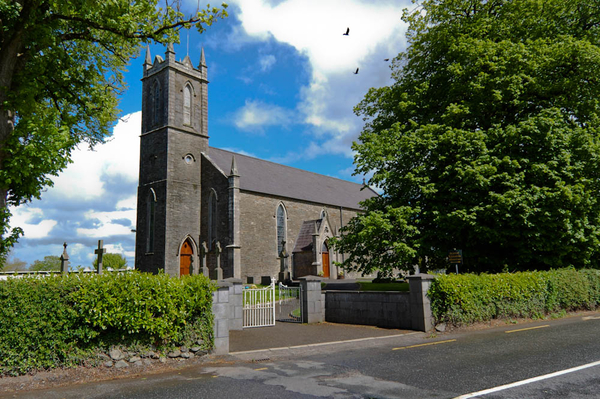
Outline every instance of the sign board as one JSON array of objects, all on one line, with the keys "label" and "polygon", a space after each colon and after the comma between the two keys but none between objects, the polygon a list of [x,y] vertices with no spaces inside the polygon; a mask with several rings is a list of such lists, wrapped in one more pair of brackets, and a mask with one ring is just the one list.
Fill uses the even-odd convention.
[{"label": "sign board", "polygon": [[462,264],[462,250],[455,250],[449,252],[448,256],[450,263],[455,264]]}]

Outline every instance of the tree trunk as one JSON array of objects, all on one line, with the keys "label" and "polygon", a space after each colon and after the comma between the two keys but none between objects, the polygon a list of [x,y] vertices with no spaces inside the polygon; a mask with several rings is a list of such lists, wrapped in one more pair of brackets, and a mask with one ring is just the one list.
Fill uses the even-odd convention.
[{"label": "tree trunk", "polygon": [[[3,105],[8,97],[8,93],[15,88],[12,87],[13,77],[16,72],[19,54],[22,50],[22,45],[23,29],[19,29],[13,33],[12,37],[4,43],[0,49],[0,170],[3,170],[5,162],[9,155],[6,151],[6,142],[10,137],[14,129],[15,117],[15,113],[7,109]],[[0,181],[0,212],[7,207],[9,187],[4,182]],[[4,226],[9,220],[0,220],[0,226]],[[0,241],[4,240],[3,231],[0,229]],[[0,215],[5,216],[4,211]]]}]

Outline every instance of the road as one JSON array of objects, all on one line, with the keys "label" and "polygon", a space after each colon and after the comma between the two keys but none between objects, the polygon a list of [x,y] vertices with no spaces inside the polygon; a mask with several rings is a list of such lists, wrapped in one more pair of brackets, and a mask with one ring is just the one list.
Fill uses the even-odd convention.
[{"label": "road", "polygon": [[[414,333],[399,337],[380,338],[343,344],[314,346],[289,350],[255,352],[230,356],[217,363],[185,369],[177,372],[134,379],[103,382],[11,395],[15,398],[306,398],[322,397],[343,398],[446,398],[467,397],[498,398],[600,398],[600,313],[595,316],[577,317],[507,326],[482,331],[438,334]],[[521,385],[506,388],[501,386],[521,381]],[[497,389],[492,392],[479,392],[487,389]],[[538,377],[536,381],[522,381]]]}]

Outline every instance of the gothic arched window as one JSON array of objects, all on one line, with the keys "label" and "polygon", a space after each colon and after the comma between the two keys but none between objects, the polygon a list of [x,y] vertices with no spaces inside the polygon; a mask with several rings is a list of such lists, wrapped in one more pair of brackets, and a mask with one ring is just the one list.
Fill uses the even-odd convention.
[{"label": "gothic arched window", "polygon": [[213,243],[216,239],[217,235],[217,198],[215,190],[211,189],[209,196],[208,205],[208,246],[209,250],[212,249]]},{"label": "gothic arched window", "polygon": [[154,240],[155,218],[156,204],[156,195],[153,189],[151,188],[146,200],[147,216],[147,223],[146,252],[151,253],[153,252]]},{"label": "gothic arched window", "polygon": [[192,99],[192,89],[189,83],[185,85],[183,92],[184,93],[183,100],[183,125],[191,125],[191,121]]},{"label": "gothic arched window", "polygon": [[284,208],[283,204],[279,204],[276,214],[276,226],[277,248],[277,255],[278,257],[283,248],[282,243],[283,241],[287,241],[286,236],[286,221],[287,217],[285,208]]},{"label": "gothic arched window", "polygon": [[160,86],[158,82],[159,81],[155,81],[152,90],[152,95],[151,93],[152,101],[152,120],[154,125],[157,125],[160,121]]}]

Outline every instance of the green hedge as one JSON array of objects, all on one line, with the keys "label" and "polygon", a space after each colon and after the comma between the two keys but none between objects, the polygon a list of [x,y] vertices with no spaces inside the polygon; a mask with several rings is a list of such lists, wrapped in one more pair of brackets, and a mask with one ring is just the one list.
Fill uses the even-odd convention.
[{"label": "green hedge", "polygon": [[190,344],[202,338],[206,349],[213,348],[212,328],[213,324],[212,305],[213,286],[208,279],[202,276],[186,276],[180,279],[167,276],[133,272],[121,274],[78,274],[23,277],[0,281],[0,375],[24,373],[33,370],[76,365],[94,353],[114,345],[163,346]]},{"label": "green hedge", "polygon": [[443,322],[459,325],[499,318],[524,317],[538,318],[554,312],[580,310],[592,310],[600,305],[600,270],[577,270],[570,268],[546,271],[493,274],[483,274],[443,275],[434,280],[428,292],[431,302],[433,317],[437,323]]}]

